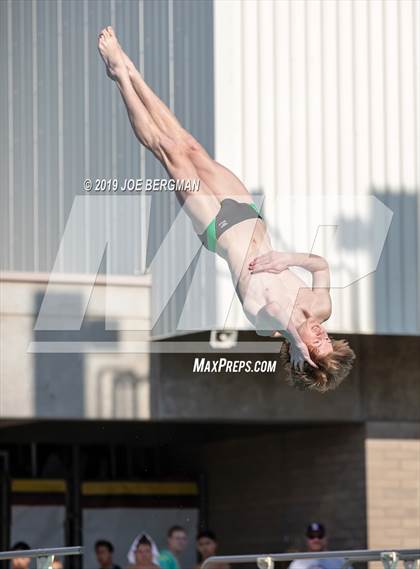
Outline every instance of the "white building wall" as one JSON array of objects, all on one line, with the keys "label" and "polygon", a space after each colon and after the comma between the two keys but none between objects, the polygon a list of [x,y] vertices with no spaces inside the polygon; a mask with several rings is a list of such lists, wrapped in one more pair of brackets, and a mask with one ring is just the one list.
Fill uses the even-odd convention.
[{"label": "white building wall", "polygon": [[[326,256],[332,268],[333,315],[329,322],[330,331],[399,334],[419,334],[419,151],[419,5],[416,1],[279,0],[214,0],[215,96],[215,158],[230,168],[243,180],[250,191],[262,191],[265,197],[264,210],[275,247],[292,250],[311,249]],[[379,206],[377,213],[364,197],[374,196],[394,212],[388,233],[386,210]],[[219,296],[225,297],[232,287],[220,261]],[[236,326],[247,325],[237,304],[230,321]],[[327,232],[314,244],[316,226],[325,224],[334,228]]]},{"label": "white building wall", "polygon": [[[149,85],[209,151],[213,153],[213,54],[212,1],[162,0],[158,2],[145,0],[5,0],[0,3],[0,71],[3,81],[0,91],[0,270],[19,271],[26,274],[55,271],[69,275],[82,272],[88,274],[107,271],[113,275],[141,275],[150,263],[180,209],[173,192],[150,192],[122,217],[120,207],[129,193],[121,191],[84,191],[84,181],[89,178],[95,187],[97,180],[121,187],[126,179],[146,181],[168,177],[156,159],[140,145],[132,131],[124,104],[115,85],[108,78],[97,48],[98,33],[104,26],[113,25],[123,47],[143,74]],[[166,296],[166,275],[173,273],[179,257],[191,259],[190,243],[197,241],[186,218],[181,228],[182,248],[174,242],[154,266],[155,282],[153,298],[158,305],[153,314],[161,315],[159,298]],[[99,242],[98,236],[105,233],[115,241],[107,250],[101,265],[92,263],[89,246]],[[178,312],[172,303],[158,321],[154,335],[173,332]],[[65,241],[65,256],[58,256],[76,198],[83,198],[83,215],[76,221],[77,231],[68,231]],[[112,195],[118,200],[103,200]]]},{"label": "white building wall", "polygon": [[[309,0],[223,0],[192,2],[181,0],[119,2],[115,0],[92,3],[88,1],[9,1],[0,3],[0,43],[4,57],[0,58],[4,87],[0,92],[0,167],[2,174],[0,201],[2,211],[0,265],[3,270],[51,272],[75,197],[84,196],[83,179],[161,178],[166,176],[157,161],[137,144],[116,88],[106,77],[96,47],[96,35],[103,25],[113,24],[123,44],[159,96],[174,110],[183,125],[219,160],[241,177],[251,191],[265,196],[264,211],[276,248],[317,251],[327,257],[332,268],[334,313],[329,322],[331,331],[374,333],[414,334],[419,332],[419,142],[419,4],[413,0]],[[195,329],[250,327],[236,299],[229,275],[223,262],[204,250],[198,269],[193,260],[198,242],[187,219],[182,219],[175,234],[153,269],[152,321],[154,337],[165,337]],[[97,229],[89,220],[93,209],[100,214],[96,222],[118,237],[121,224],[132,238],[119,241],[124,244],[106,268],[115,274],[141,275],[180,211],[174,197],[158,192],[152,196],[150,228],[145,207],[122,218],[114,205],[86,209],[85,222],[70,240],[64,273],[89,272],[89,256],[78,245],[81,236],[88,242]],[[385,208],[375,213],[372,203],[363,202],[364,196],[375,196],[394,212],[383,251],[389,220]],[[188,271],[177,288],[180,265]],[[327,225],[315,242],[317,226]]]},{"label": "white building wall", "polygon": [[[147,276],[129,280],[99,276],[93,289],[83,276],[63,277],[62,281],[54,285],[51,294],[54,304],[50,309],[48,317],[51,328],[39,330],[36,326],[40,305],[47,291],[47,279],[43,273],[37,275],[17,273],[2,273],[0,284],[0,419],[50,418],[73,419],[149,419],[152,415],[151,392],[152,371],[148,347],[150,339],[151,278]],[[89,302],[81,330],[60,328],[60,321],[77,312],[86,298]]]}]

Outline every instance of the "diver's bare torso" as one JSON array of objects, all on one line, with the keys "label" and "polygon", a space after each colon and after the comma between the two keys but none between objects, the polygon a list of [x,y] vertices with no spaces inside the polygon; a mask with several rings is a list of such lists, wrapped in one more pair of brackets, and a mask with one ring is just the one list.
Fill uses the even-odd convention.
[{"label": "diver's bare torso", "polygon": [[276,302],[286,311],[292,311],[292,309],[302,308],[314,315],[318,315],[318,298],[302,279],[289,269],[276,274],[265,272],[252,274],[248,267],[250,260],[272,250],[265,223],[259,219],[249,219],[231,227],[220,236],[217,243],[217,253],[227,261],[231,274],[233,282],[248,320],[255,326],[258,312],[266,305],[271,302]]}]

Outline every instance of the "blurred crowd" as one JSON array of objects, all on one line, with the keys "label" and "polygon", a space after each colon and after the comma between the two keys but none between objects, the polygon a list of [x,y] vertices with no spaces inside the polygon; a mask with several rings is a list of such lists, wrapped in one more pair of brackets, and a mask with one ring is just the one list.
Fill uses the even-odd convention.
[{"label": "blurred crowd", "polygon": [[[97,563],[97,569],[192,569],[181,566],[180,559],[188,544],[188,538],[186,530],[181,526],[172,526],[167,533],[167,542],[166,547],[160,550],[151,536],[145,532],[138,534],[132,543],[127,553],[127,565],[121,567],[114,562],[114,545],[107,539],[99,539],[94,546]],[[205,560],[217,554],[218,543],[215,534],[210,530],[204,530],[199,532],[196,538],[197,555],[199,560],[193,569],[200,569]],[[24,556],[24,551],[31,548],[26,542],[21,541],[14,544],[12,550],[22,550],[22,557],[17,557],[11,561],[11,569],[30,569],[31,559]],[[64,569],[63,560],[55,558],[51,569]],[[212,563],[209,569],[229,569],[228,565],[221,563]]]},{"label": "blurred crowd", "polygon": [[[181,566],[182,555],[188,544],[188,537],[185,528],[177,525],[168,529],[166,547],[160,550],[151,536],[145,532],[139,533],[133,541],[126,555],[127,563],[123,568],[114,562],[114,545],[106,538],[96,541],[94,547],[98,569],[192,569]],[[209,558],[218,555],[218,546],[216,535],[210,530],[199,531],[196,537],[196,545],[198,561],[194,567],[194,569],[201,569],[205,561]],[[313,553],[319,553],[328,549],[328,544],[325,526],[317,522],[313,522],[307,527],[305,532],[306,550]],[[344,563],[344,559],[336,557],[321,558],[313,559],[309,558],[294,560],[288,565],[288,569],[340,569]],[[31,549],[26,542],[18,542],[13,546],[13,550],[22,550],[22,556],[11,560],[11,569],[30,569],[31,558],[24,556],[24,550]],[[218,562],[210,562],[209,569],[229,569],[229,564]],[[52,569],[63,569],[63,561],[57,557],[53,562]]]}]

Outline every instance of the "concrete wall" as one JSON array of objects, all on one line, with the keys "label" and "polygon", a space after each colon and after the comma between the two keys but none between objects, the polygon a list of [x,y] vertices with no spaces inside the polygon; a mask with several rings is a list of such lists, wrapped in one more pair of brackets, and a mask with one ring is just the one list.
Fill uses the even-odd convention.
[{"label": "concrete wall", "polygon": [[208,488],[209,512],[209,523],[220,536],[220,546],[224,553],[242,553],[280,551],[289,548],[304,549],[304,530],[310,521],[324,521],[330,533],[330,545],[332,549],[362,548],[366,546],[365,490],[364,467],[364,426],[337,426],[326,427],[285,428],[283,433],[219,442],[207,445],[204,454]]},{"label": "concrete wall", "polygon": [[304,528],[311,521],[321,521],[327,525],[330,549],[359,549],[420,548],[420,423],[406,422],[370,422],[364,425],[351,425],[284,427],[281,433],[269,433],[257,436],[250,436],[207,444],[202,452],[207,479],[209,510],[209,523],[220,536],[220,545],[223,553],[247,553],[305,549]]},{"label": "concrete wall", "polygon": [[[146,419],[150,417],[150,388],[149,355],[141,352],[149,342],[150,298],[150,278],[143,277],[123,282],[110,279],[106,287],[104,278],[99,277],[93,290],[83,276],[50,285],[50,302],[47,321],[49,330],[36,330],[37,316],[47,288],[48,275],[32,275],[29,282],[21,275],[3,275],[1,283],[1,329],[0,418],[7,418],[125,418],[139,418]],[[60,329],[64,318],[82,314],[87,306],[81,328]]]},{"label": "concrete wall", "polygon": [[[326,1],[214,0],[215,69],[215,158],[234,171],[250,190],[258,190],[265,194],[264,213],[275,248],[286,250],[312,250],[327,257],[332,270],[333,314],[328,324],[333,332],[382,334],[419,334],[419,247],[419,120],[417,103],[419,90],[419,3],[390,0]],[[370,206],[358,206],[358,199],[373,195],[395,212],[378,266],[361,272],[372,254],[373,240],[368,235],[376,221]],[[222,299],[232,291],[229,280],[219,262],[218,296]],[[317,209],[317,195],[326,198],[323,208]],[[235,322],[236,327],[245,320],[238,310]],[[350,287],[340,283],[340,275],[353,283]]]},{"label": "concrete wall", "polygon": [[[172,304],[161,314],[168,298],[173,292],[168,274],[175,275],[177,265],[189,264],[195,253],[194,245],[201,246],[187,217],[178,215],[180,207],[173,192],[123,192],[119,189],[126,179],[142,182],[167,178],[166,172],[156,159],[140,145],[133,132],[116,85],[108,79],[96,45],[99,31],[105,26],[112,24],[122,45],[154,91],[175,113],[180,122],[213,154],[214,146],[213,27],[213,1],[187,2],[183,0],[133,1],[107,0],[39,0],[32,2],[9,0],[0,3],[0,71],[3,78],[3,87],[0,92],[0,167],[2,174],[0,241],[0,265],[2,269],[14,271],[58,271],[64,273],[96,273],[99,267],[89,250],[96,243],[104,251],[103,232],[116,239],[108,250],[107,271],[112,274],[134,275],[144,273],[177,216],[182,219],[182,248],[174,238],[155,263],[153,269],[158,283],[154,290],[157,324],[156,334],[175,333],[177,307]],[[86,193],[83,187],[86,179],[96,182],[117,183],[117,190]],[[83,212],[73,231],[69,225],[77,196],[84,199]],[[136,201],[123,215],[119,208],[129,193]],[[57,265],[57,252],[65,234],[65,252]],[[192,276],[190,271],[186,283],[181,283],[178,289],[182,296]],[[122,199],[104,201],[101,197],[111,194]],[[200,286],[198,298],[204,295]]]},{"label": "concrete wall", "polygon": [[[33,417],[88,418],[144,418],[186,420],[244,420],[282,422],[311,421],[319,422],[332,421],[420,421],[420,385],[417,378],[420,361],[417,337],[353,336],[350,341],[358,357],[350,375],[337,391],[324,395],[296,391],[286,384],[280,369],[273,373],[193,373],[195,353],[150,354],[150,278],[145,277],[110,279],[106,288],[102,276],[93,288],[83,277],[50,285],[49,294],[53,300],[47,313],[48,330],[36,329],[36,318],[47,288],[47,276],[32,276],[28,282],[23,275],[4,274],[1,284],[1,346],[0,413],[3,418]],[[276,361],[276,354],[236,354],[227,350],[222,355],[234,361],[243,359]],[[60,329],[66,314],[72,318],[83,313],[87,307],[80,331],[72,319],[74,330]],[[250,350],[256,352],[264,340],[249,332],[240,336],[240,340],[252,342]],[[209,335],[183,336],[182,345],[189,349],[190,343],[199,340],[208,346]],[[222,356],[211,352],[199,355],[217,362]]]},{"label": "concrete wall", "polygon": [[[164,353],[152,361],[152,369],[157,366],[159,371],[153,385],[154,392],[159,393],[159,405],[156,416],[163,418],[199,418],[272,421],[277,422],[310,421],[420,421],[418,368],[420,370],[420,356],[417,337],[379,336],[347,336],[358,357],[350,375],[336,391],[325,394],[301,392],[293,389],[285,383],[282,370],[278,369],[276,373],[228,373],[192,373],[195,354],[185,354],[181,357]],[[221,357],[236,360],[276,359],[275,354],[233,354],[228,351],[222,354],[197,354],[218,362]],[[260,345],[252,332],[240,335],[240,340],[252,341],[256,351]],[[193,336],[186,336],[184,342],[193,341]]]}]

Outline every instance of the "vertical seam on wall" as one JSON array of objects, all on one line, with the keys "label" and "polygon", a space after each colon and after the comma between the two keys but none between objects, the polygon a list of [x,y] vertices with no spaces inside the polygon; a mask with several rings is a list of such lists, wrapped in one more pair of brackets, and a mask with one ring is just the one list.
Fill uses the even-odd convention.
[{"label": "vertical seam on wall", "polygon": [[[167,0],[167,15],[168,37],[168,85],[169,107],[170,111],[175,112],[174,85],[174,52],[173,15],[173,0]],[[174,199],[169,199],[169,222],[172,226],[176,217],[176,203]],[[169,259],[168,265],[171,272],[173,275],[174,265],[174,257],[172,254]],[[172,323],[176,319],[175,306],[171,305],[170,320]]]},{"label": "vertical seam on wall", "polygon": [[[373,190],[372,183],[372,67],[371,54],[372,50],[371,43],[371,27],[370,6],[369,2],[366,2],[366,49],[367,57],[366,74],[367,104],[368,108],[367,131],[368,163],[368,175],[369,193]],[[370,310],[370,315],[373,321],[377,317],[374,308],[376,304],[372,303]],[[374,288],[374,283],[373,283],[370,290]]]},{"label": "vertical seam on wall", "polygon": [[[143,77],[145,76],[145,65],[144,42],[144,0],[139,0],[139,43],[138,47],[139,51],[139,62],[140,72]],[[146,207],[142,207],[140,213],[141,219],[140,230],[141,228],[140,243],[146,243],[149,228],[147,224],[150,215],[148,216],[149,209],[146,204],[146,200],[144,200]],[[139,158],[140,156],[140,174],[143,179],[146,175],[146,148],[140,143]],[[147,253],[147,247],[140,246],[140,265],[139,272],[142,272],[143,265],[147,269],[146,265],[147,261],[146,255]]]},{"label": "vertical seam on wall", "polygon": [[[62,0],[57,0],[57,66],[58,98],[58,199],[59,241],[63,237],[64,229],[64,168],[63,145],[63,37],[62,14]],[[59,266],[59,270],[64,270],[64,258],[61,254],[58,258]]]},{"label": "vertical seam on wall", "polygon": [[38,152],[38,79],[37,56],[37,0],[32,0],[32,120],[33,167],[33,186],[34,190],[33,203],[33,251],[34,255],[33,262],[34,271],[40,271],[39,262],[39,191]]},{"label": "vertical seam on wall", "polygon": [[307,7],[308,5],[306,1],[304,4],[304,35],[303,39],[304,43],[304,91],[306,95],[304,98],[305,102],[305,109],[304,113],[305,117],[305,151],[306,155],[305,160],[305,186],[306,184],[305,193],[307,197],[306,202],[306,214],[308,217],[310,205],[308,203],[308,198],[310,191],[310,152],[309,135],[310,131],[309,126],[309,103],[308,80],[308,25],[307,18],[308,20]]},{"label": "vertical seam on wall", "polygon": [[[246,90],[244,84],[244,78],[245,74],[244,69],[244,57],[240,57],[240,68],[241,100],[241,128],[244,129],[246,124],[245,119],[246,97]],[[244,132],[242,132],[241,141],[241,156],[242,174],[242,178],[246,186],[247,175],[246,164],[247,164],[246,155],[245,139]],[[244,34],[243,32],[245,24],[244,19],[244,10],[242,6],[244,5],[240,4],[240,34],[241,54],[245,53],[244,52]]]},{"label": "vertical seam on wall", "polygon": [[[295,195],[294,188],[294,149],[293,145],[294,139],[293,132],[294,116],[293,93],[293,68],[292,64],[293,60],[292,19],[292,1],[288,0],[289,32],[289,102],[290,106],[289,113],[290,118],[289,129],[289,156],[290,178],[290,194]],[[292,243],[294,242],[294,223],[292,222],[290,231]],[[293,202],[292,199],[290,209],[292,214],[294,215],[294,209]]]},{"label": "vertical seam on wall", "polygon": [[[279,177],[279,168],[278,163],[279,159],[278,154],[278,133],[280,126],[278,123],[278,109],[277,98],[278,94],[277,85],[276,58],[278,51],[278,43],[276,31],[277,15],[277,3],[275,0],[273,3],[272,33],[273,37],[273,69],[272,71],[274,80],[273,81],[273,107],[274,139],[274,146],[273,155],[274,169],[273,174],[274,186],[273,191],[277,194],[278,181]],[[278,219],[277,199],[273,199],[275,209],[273,222],[275,226]],[[264,200],[261,204],[264,205]]]},{"label": "vertical seam on wall", "polygon": [[[404,205],[407,197],[404,186],[403,175],[403,133],[401,101],[402,95],[401,83],[402,79],[401,66],[401,42],[400,25],[401,21],[400,4],[398,1],[396,5],[397,15],[396,27],[397,39],[397,79],[398,113],[398,134],[399,138],[398,157],[398,177],[400,184],[400,211],[401,221],[399,229],[400,233],[400,248],[404,246],[405,209]],[[398,257],[400,276],[401,274],[400,301],[402,309],[401,320],[401,326],[402,330],[406,330],[406,324],[404,300],[406,280],[404,277],[404,268],[403,255],[399,255]]]},{"label": "vertical seam on wall", "polygon": [[[358,166],[357,153],[357,145],[356,141],[357,131],[357,115],[356,92],[356,66],[355,43],[355,6],[352,1],[351,6],[351,62],[352,84],[352,129],[353,173],[353,182],[352,193],[354,203],[357,199]],[[351,311],[351,324],[352,328],[359,324],[359,303],[355,302],[355,309]],[[356,268],[356,274],[359,274],[359,265],[358,261],[359,257],[356,253],[354,257],[354,261]],[[356,285],[353,285],[353,298],[357,300],[358,298],[358,289]],[[356,231],[354,226],[352,237],[354,239]]]},{"label": "vertical seam on wall", "polygon": [[9,168],[9,206],[8,210],[9,218],[9,233],[10,253],[9,262],[11,267],[14,267],[14,262],[15,258],[14,251],[14,117],[13,94],[13,69],[12,16],[12,0],[8,0],[7,8],[7,34],[8,56],[8,146]]},{"label": "vertical seam on wall", "polygon": [[[169,95],[169,107],[172,112],[175,113],[175,104],[174,81],[174,41],[173,24],[174,20],[173,9],[173,0],[168,0],[168,49],[168,75],[169,83],[168,87]],[[169,200],[170,216],[170,223],[172,224],[176,216],[176,204],[175,200],[171,199]],[[172,259],[169,260],[172,266]]]},{"label": "vertical seam on wall", "polygon": [[372,189],[372,104],[371,100],[372,94],[372,76],[371,69],[372,65],[371,58],[371,32],[370,28],[371,24],[370,11],[370,6],[369,2],[366,2],[367,28],[367,73],[368,109],[368,152],[369,150],[368,165],[369,183]]},{"label": "vertical seam on wall", "polygon": [[383,76],[382,74],[383,82],[382,86],[383,92],[383,115],[384,137],[383,143],[384,163],[384,170],[385,190],[388,194],[389,179],[387,163],[388,136],[387,119],[387,106],[388,102],[387,93],[387,78],[386,51],[386,40],[385,36],[386,30],[386,15],[385,0],[382,0],[381,4],[382,10],[382,64]]},{"label": "vertical seam on wall", "polygon": [[[339,5],[338,0],[335,0],[335,12],[336,24],[335,31],[336,53],[336,77],[337,97],[336,104],[337,126],[337,175],[339,190],[338,195],[339,211],[342,212],[342,201],[341,197],[343,192],[342,177],[342,147],[341,138],[342,134],[341,107],[341,87],[340,64],[341,53],[340,46],[340,26]],[[338,298],[340,321],[343,327],[343,299],[341,293]],[[338,249],[339,265],[342,268],[342,252],[340,248]]]},{"label": "vertical seam on wall", "polygon": [[[25,70],[23,64],[19,66],[19,104],[18,108],[19,124],[19,133],[18,140],[20,141],[19,164],[19,176],[20,178],[18,187],[22,188],[20,193],[18,189],[18,196],[26,188],[27,182],[27,142],[28,138],[27,127],[27,122],[25,115],[27,110],[25,107],[27,90],[24,88],[25,82]],[[23,244],[19,252],[19,257],[18,264],[23,268],[28,265],[26,256],[27,250],[26,244],[27,242],[27,230],[26,213],[22,207],[19,207],[20,231],[20,240]],[[24,3],[20,3],[19,7],[20,11],[19,32],[19,36],[20,47],[19,52],[21,60],[22,54],[27,52],[26,39]]]},{"label": "vertical seam on wall", "polygon": [[[386,15],[385,0],[382,0],[381,4],[382,16],[382,68],[383,111],[383,126],[384,132],[383,149],[384,181],[385,183],[384,192],[386,199],[389,194],[389,177],[387,163],[388,135],[387,114],[387,103],[388,105],[387,90],[386,41],[385,35],[386,29]],[[390,275],[390,264],[388,258],[387,243],[385,242],[383,250],[383,256],[385,264],[385,273],[387,278],[384,280],[385,304],[386,308],[385,312],[386,324],[386,329],[388,329],[390,313],[389,307],[390,297],[389,282],[393,275]]]},{"label": "vertical seam on wall", "polygon": [[337,120],[337,168],[339,187],[339,194],[342,194],[342,172],[341,155],[342,151],[341,138],[342,131],[341,130],[341,96],[340,73],[340,43],[339,39],[340,33],[339,7],[338,0],[335,0],[335,5],[336,27],[335,31],[336,49],[336,70],[337,78],[336,76],[337,98],[336,106]]},{"label": "vertical seam on wall", "polygon": [[[322,191],[323,195],[325,193],[326,181],[326,165],[325,136],[325,102],[324,98],[325,90],[325,77],[324,54],[325,50],[324,39],[324,7],[323,0],[320,0],[320,48],[321,84],[321,94],[320,92],[321,100],[321,169]],[[325,231],[321,232],[322,238],[322,246],[324,251],[326,242]],[[325,224],[325,208],[321,208],[322,212],[322,223]]]},{"label": "vertical seam on wall", "polygon": [[264,190],[261,183],[262,178],[261,175],[261,83],[260,62],[261,58],[260,39],[260,16],[259,5],[257,2],[257,11],[256,15],[257,23],[256,30],[257,28],[257,84],[258,88],[257,95],[257,105],[258,127],[257,131],[258,135],[257,155],[258,161],[258,184],[261,189],[262,194]]},{"label": "vertical seam on wall", "polygon": [[[88,23],[88,0],[84,0],[83,7],[83,42],[84,90],[84,176],[86,179],[89,175],[90,167],[90,103],[89,99],[90,95],[89,84],[90,78],[89,74],[88,51],[88,38],[89,34]],[[85,226],[84,230],[87,244],[90,242],[90,200],[85,198],[84,203]],[[90,268],[90,246],[87,245],[85,255],[85,270],[89,272]]]},{"label": "vertical seam on wall", "polygon": [[[116,180],[117,172],[117,120],[117,89],[111,89],[111,178]],[[105,203],[110,205],[106,209],[106,231],[107,241],[111,243],[115,242],[114,237],[118,222],[118,216],[117,203],[118,196],[109,195]],[[106,272],[113,274],[118,271],[118,256],[112,253],[112,247],[108,246],[106,253]],[[116,7],[115,0],[110,0],[110,15],[111,25],[116,31]]]},{"label": "vertical seam on wall", "polygon": [[170,109],[174,114],[175,110],[175,103],[174,80],[174,41],[173,24],[174,20],[173,11],[173,0],[168,0],[168,32],[169,68],[169,103]]},{"label": "vertical seam on wall", "polygon": [[[53,216],[51,203],[48,195],[51,191],[51,157],[52,153],[51,146],[51,118],[50,113],[44,111],[43,116],[45,120],[45,150],[44,155],[45,159],[44,170],[44,182],[46,191],[43,193],[46,200],[45,231],[45,270],[51,270],[52,266],[52,249],[51,245],[52,235],[52,222]],[[48,32],[45,36],[44,63],[44,69],[51,69],[51,38]],[[45,94],[46,108],[51,108],[52,104],[51,89],[45,88]],[[47,30],[51,29],[50,16],[50,11],[46,9],[44,12],[44,25]],[[58,208],[55,202],[53,207]],[[58,216],[58,212],[56,212],[56,217]]]},{"label": "vertical seam on wall", "polygon": [[[419,177],[419,164],[418,137],[420,134],[420,126],[418,120],[418,100],[419,78],[418,59],[419,53],[417,50],[417,46],[419,29],[416,30],[416,22],[418,27],[418,17],[416,17],[418,6],[418,2],[413,0],[413,12],[414,16],[412,19],[413,56],[413,77],[414,99],[413,115],[414,121],[414,163],[415,185],[418,195],[420,182]],[[418,272],[417,282],[420,282],[420,249],[419,245],[420,233],[420,197],[417,195],[417,228],[418,238],[415,245],[417,249],[416,262],[417,260],[417,274]],[[418,285],[417,290],[417,331],[420,331],[420,288]]]}]

